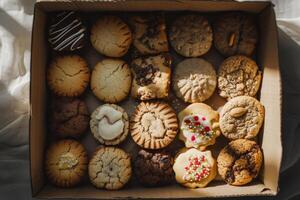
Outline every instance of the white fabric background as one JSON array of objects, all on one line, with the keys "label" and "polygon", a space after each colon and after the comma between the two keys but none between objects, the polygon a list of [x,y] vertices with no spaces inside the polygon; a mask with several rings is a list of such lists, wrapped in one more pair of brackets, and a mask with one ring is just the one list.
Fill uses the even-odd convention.
[{"label": "white fabric background", "polygon": [[[30,46],[33,8],[34,0],[0,0],[0,199],[31,199],[30,186],[28,154],[29,85],[30,75]],[[281,191],[278,197],[274,198],[272,197],[268,198],[264,197],[258,199],[300,199],[300,180],[298,180],[300,163],[299,159],[300,153],[300,146],[298,145],[300,128],[300,87],[299,83],[300,77],[300,47],[296,44],[300,44],[300,0],[272,0],[274,1],[278,24],[283,31],[279,31],[279,51],[283,82],[283,122],[284,128],[283,133],[284,153],[280,183]]]}]

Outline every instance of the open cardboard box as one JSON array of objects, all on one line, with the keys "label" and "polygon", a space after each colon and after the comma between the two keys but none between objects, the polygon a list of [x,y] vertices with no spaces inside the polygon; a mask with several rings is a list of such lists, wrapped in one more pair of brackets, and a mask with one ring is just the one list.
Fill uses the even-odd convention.
[{"label": "open cardboard box", "polygon": [[[48,1],[46,0],[35,3],[34,19],[32,39],[31,76],[30,100],[31,104],[30,133],[30,164],[31,174],[32,196],[40,198],[97,198],[101,199],[120,198],[188,198],[211,197],[257,195],[276,195],[278,191],[278,179],[282,153],[281,138],[281,85],[278,58],[277,35],[277,29],[273,7],[271,3],[265,2],[245,2],[241,3],[232,1],[203,1],[181,0],[172,1],[168,0],[136,1],[132,0],[116,1]],[[188,189],[175,184],[166,187],[150,188],[146,188],[135,185],[134,187],[130,186],[118,191],[109,191],[96,189],[89,183],[70,189],[57,188],[47,183],[44,173],[43,166],[47,134],[47,122],[46,118],[47,108],[47,94],[45,76],[45,71],[49,55],[47,49],[47,39],[45,34],[47,13],[60,10],[76,10],[85,12],[118,11],[153,11],[157,10],[174,11],[197,11],[206,13],[237,10],[251,12],[256,14],[260,33],[260,37],[256,55],[256,61],[263,71],[263,78],[260,95],[260,100],[265,107],[266,112],[265,121],[260,135],[259,142],[262,148],[264,156],[264,162],[262,171],[258,180],[248,185],[240,187],[229,186],[220,181],[216,181],[210,184],[206,188],[194,189]]]}]

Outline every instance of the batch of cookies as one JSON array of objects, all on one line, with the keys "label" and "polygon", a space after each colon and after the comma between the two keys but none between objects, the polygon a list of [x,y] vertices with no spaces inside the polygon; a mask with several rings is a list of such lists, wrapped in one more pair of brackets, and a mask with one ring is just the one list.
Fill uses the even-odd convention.
[{"label": "batch of cookies", "polygon": [[[164,13],[130,13],[126,16],[106,15],[100,16],[88,29],[81,15],[74,11],[63,11],[52,15],[47,29],[49,45],[53,53],[47,69],[47,85],[53,97],[49,111],[49,132],[59,137],[46,150],[45,171],[50,182],[59,187],[72,187],[80,184],[88,173],[89,180],[95,187],[110,190],[121,189],[134,176],[141,185],[151,187],[163,186],[176,182],[188,188],[206,187],[218,174],[228,185],[246,185],[258,176],[263,160],[262,152],[256,140],[264,119],[264,106],[255,98],[260,86],[262,75],[256,63],[251,57],[254,53],[258,39],[258,31],[253,16],[243,12],[228,12],[211,21],[199,13],[182,13],[167,24]],[[80,51],[87,42],[104,58],[94,66],[88,66],[88,62],[80,55]],[[79,138],[89,130],[99,145],[92,155],[88,155]],[[202,57],[213,47],[225,57],[217,72],[213,65]],[[81,96],[89,89],[99,101],[99,106],[90,113],[87,105]],[[211,98],[214,93],[227,100],[223,107],[217,111],[203,102]],[[129,150],[119,147],[126,140],[133,140],[140,150],[134,157]],[[120,103],[132,98],[138,104],[130,117]],[[219,136],[226,138],[227,144],[216,156],[212,153]],[[171,93],[188,106],[178,111],[171,106]],[[175,140],[182,141],[185,147],[172,152],[166,150]],[[177,64],[173,65],[173,57],[170,51],[183,59]]]}]

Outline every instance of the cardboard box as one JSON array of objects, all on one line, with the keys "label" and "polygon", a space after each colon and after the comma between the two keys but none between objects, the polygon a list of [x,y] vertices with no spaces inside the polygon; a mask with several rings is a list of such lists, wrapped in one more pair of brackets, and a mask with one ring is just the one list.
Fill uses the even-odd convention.
[{"label": "cardboard box", "polygon": [[[277,29],[273,7],[272,3],[264,2],[245,2],[241,3],[232,1],[204,1],[182,0],[173,1],[169,0],[164,0],[160,1],[154,0],[150,1],[144,0],[136,1],[132,0],[124,1],[54,1],[45,0],[35,4],[32,40],[31,75],[30,99],[31,105],[30,132],[30,164],[31,174],[32,196],[40,198],[94,198],[105,199],[128,198],[189,198],[256,195],[276,195],[278,191],[278,179],[282,153],[281,138],[281,84],[278,60]],[[260,135],[259,142],[262,148],[264,156],[264,161],[259,180],[245,186],[239,187],[230,186],[220,181],[215,181],[205,188],[195,189],[191,190],[176,184],[164,187],[152,188],[146,188],[136,185],[128,187],[118,191],[109,191],[96,189],[88,182],[82,186],[70,189],[57,188],[47,183],[43,171],[44,152],[46,143],[47,127],[46,119],[47,97],[45,75],[45,71],[49,57],[47,46],[46,33],[45,35],[47,13],[60,10],[76,10],[85,12],[118,11],[154,11],[158,10],[171,11],[198,11],[207,13],[214,12],[238,10],[255,13],[257,16],[260,33],[259,43],[257,49],[256,58],[258,65],[262,67],[263,73],[263,78],[260,95],[260,100],[265,107],[266,112],[265,121]]]}]

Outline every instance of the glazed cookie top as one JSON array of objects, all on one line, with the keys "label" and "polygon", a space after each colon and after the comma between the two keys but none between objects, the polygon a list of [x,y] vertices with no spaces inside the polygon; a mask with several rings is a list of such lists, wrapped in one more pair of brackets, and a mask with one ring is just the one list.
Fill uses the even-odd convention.
[{"label": "glazed cookie top", "polygon": [[169,36],[170,43],[176,52],[183,56],[188,57],[197,57],[202,55],[208,52],[211,47],[213,38],[212,29],[209,23],[205,17],[198,15],[194,15],[185,15],[178,18],[174,21],[170,29]]},{"label": "glazed cookie top", "polygon": [[258,133],[262,125],[264,118],[264,107],[259,101],[252,97],[244,96],[240,96],[232,99],[225,104],[221,111],[220,116],[220,127],[222,132],[224,136],[232,140],[244,138],[249,139],[254,138]]},{"label": "glazed cookie top", "polygon": [[232,56],[224,60],[221,65],[218,72],[218,87],[220,91],[220,96],[229,99],[238,96],[244,96],[242,95],[251,96],[255,96],[260,86],[261,80],[262,75],[258,68],[257,64],[251,59],[245,56],[241,56],[237,55],[238,56]]}]

